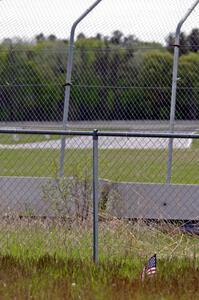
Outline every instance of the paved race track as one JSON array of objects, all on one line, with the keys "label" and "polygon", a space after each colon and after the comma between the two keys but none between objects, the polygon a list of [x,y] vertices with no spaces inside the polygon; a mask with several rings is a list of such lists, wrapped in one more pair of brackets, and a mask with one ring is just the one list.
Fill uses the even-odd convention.
[{"label": "paved race track", "polygon": [[[168,147],[168,139],[158,138],[138,138],[116,137],[99,137],[99,148],[102,149],[163,149]],[[59,140],[49,140],[49,141],[29,143],[23,144],[14,144],[10,145],[0,144],[0,149],[60,149],[61,144]],[[80,136],[81,137],[66,138],[66,149],[87,149],[92,148],[92,137]],[[179,149],[185,149],[190,147],[193,139],[174,139],[174,148]]]}]

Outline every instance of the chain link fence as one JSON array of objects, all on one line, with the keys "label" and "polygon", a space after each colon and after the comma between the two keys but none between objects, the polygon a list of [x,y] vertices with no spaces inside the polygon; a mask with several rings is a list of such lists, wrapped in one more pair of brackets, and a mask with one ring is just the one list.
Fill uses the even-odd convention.
[{"label": "chain link fence", "polygon": [[[65,132],[66,142],[64,168],[64,177],[59,177],[59,167],[61,140],[62,131],[14,130],[1,129],[0,158],[1,162],[0,181],[1,203],[0,202],[1,234],[0,242],[3,253],[11,253],[17,249],[21,251],[28,251],[32,253],[62,255],[69,257],[91,257],[94,248],[96,261],[98,257],[98,250],[100,259],[107,259],[107,252],[112,260],[117,256],[131,256],[134,252],[138,255],[148,255],[152,250],[167,256],[169,247],[174,254],[187,255],[196,245],[189,240],[189,249],[187,249],[187,233],[198,234],[198,221],[199,217],[198,202],[199,197],[198,152],[198,135],[178,134],[166,134],[102,132]],[[174,137],[174,144],[171,184],[166,184],[168,141],[170,137]],[[151,245],[145,246],[151,239]],[[92,141],[96,138],[95,145]]]},{"label": "chain link fence", "polygon": [[[141,5],[139,1],[121,3],[121,0],[116,0],[113,10],[112,4],[103,2],[93,10],[96,22],[96,30],[86,36],[90,23],[84,23],[90,20],[90,15],[80,24],[80,29],[75,35],[74,53],[72,63],[72,84],[69,102],[69,113],[67,117],[67,127],[74,129],[99,129],[168,131],[170,128],[169,124],[171,105],[171,94],[173,59],[173,55],[175,44],[175,31],[177,24],[193,3],[174,3],[170,1],[163,5],[167,18],[163,22],[158,1],[154,1],[153,7],[146,3]],[[54,128],[63,126],[64,97],[66,86],[66,71],[69,42],[68,38],[58,37],[52,33],[48,35],[39,32],[31,39],[7,37],[9,26],[5,24],[1,27],[4,33],[0,45],[0,125],[11,127],[46,127]],[[197,26],[196,17],[199,8],[197,6],[185,24],[185,32],[181,29],[179,44],[179,52],[180,56],[177,83],[177,93],[175,115],[175,130],[193,132],[198,130],[199,107],[198,94],[198,65],[199,33]],[[78,11],[67,25],[68,33],[72,23],[80,14],[79,9],[83,11],[90,6],[92,1],[84,0],[79,7],[73,3],[67,3],[72,16],[73,11]],[[127,27],[134,29],[123,33],[119,28],[126,28],[120,16],[124,12]],[[28,13],[30,8],[17,3],[20,12],[19,18],[23,15],[23,11]],[[148,26],[143,22],[142,15],[144,16],[150,14],[150,21]],[[5,13],[10,12],[12,16],[13,7],[8,4],[5,7]],[[49,3],[47,11],[52,12],[55,4]],[[115,18],[110,23],[109,13],[115,13]],[[55,31],[59,32],[61,24],[57,23]],[[150,31],[150,22],[153,29],[153,35]],[[47,27],[51,28],[52,24],[47,22]],[[137,29],[145,27],[142,33]],[[34,16],[34,6],[31,12]],[[138,32],[140,37],[136,37]],[[135,14],[140,13],[139,17]]]},{"label": "chain link fence", "polygon": [[[170,105],[171,101],[172,55],[163,47],[153,47],[149,48],[133,46],[103,46],[103,42],[99,48],[87,49],[83,45],[75,50],[74,57],[71,94],[69,106],[69,117],[68,127],[73,129],[80,128],[95,128],[125,130],[169,130]],[[1,70],[0,75],[0,121],[3,126],[21,127],[25,126],[48,127],[62,127],[64,99],[64,91],[67,45],[60,41],[51,44],[38,51],[38,46],[32,46],[25,50],[21,49],[16,49],[11,46],[5,46],[0,49]],[[177,93],[175,130],[192,132],[197,131],[199,114],[198,77],[198,70],[197,53],[186,56],[181,56],[179,64],[179,76]]]},{"label": "chain link fence", "polygon": [[[1,135],[1,175],[0,179],[1,209],[1,234],[0,241],[2,248],[2,253],[6,254],[15,252],[22,253],[29,253],[35,257],[47,254],[70,258],[85,257],[90,258],[92,255],[92,204],[91,165],[91,150],[86,149],[87,142],[82,143],[81,139],[77,137],[65,139],[68,145],[65,155],[65,175],[62,179],[59,176],[60,135],[38,134],[34,135],[30,135],[19,134],[17,133]],[[70,145],[72,141],[72,148]]]},{"label": "chain link fence", "polygon": [[[157,14],[158,1],[150,8],[146,2],[140,6],[141,1],[127,1],[124,18],[120,17],[125,3],[117,0],[113,10],[107,2],[103,2],[101,12],[102,25],[95,14],[94,22],[81,24],[81,30],[75,36],[72,70],[72,82],[66,82],[67,62],[69,43],[64,34],[38,33],[32,38],[7,38],[6,25],[1,25],[4,35],[0,43],[0,127],[4,129],[0,135],[0,189],[1,193],[0,214],[1,218],[0,243],[2,253],[30,252],[34,255],[51,254],[72,257],[91,257],[93,251],[96,262],[99,254],[101,259],[136,255],[143,256],[156,252],[163,256],[173,255],[190,256],[195,250],[198,241],[193,235],[191,240],[184,233],[198,233],[198,205],[199,187],[198,164],[199,78],[198,67],[199,31],[194,18],[185,33],[181,31],[179,48],[180,52],[178,74],[174,132],[187,132],[187,135],[179,134],[151,134],[152,131],[167,132],[171,129],[169,124],[170,120],[172,75],[175,40],[174,33],[177,23],[188,9],[187,3],[167,2],[167,11],[163,2]],[[50,130],[63,128],[64,99],[67,84],[72,84],[69,102],[69,110],[66,127],[73,130],[85,130],[82,134],[74,131],[65,133],[66,140],[62,140],[64,166],[60,164],[61,139],[63,132]],[[167,181],[168,167],[168,139],[174,137],[170,160],[172,164],[171,177]],[[145,16],[149,20],[148,12],[155,23],[146,25],[142,18],[137,18],[136,14]],[[128,30],[123,32],[119,30],[123,18],[128,24]],[[35,131],[11,130],[4,128],[36,128]],[[83,33],[95,23],[97,32]],[[67,1],[67,11],[72,11],[76,4]],[[81,3],[82,12],[90,4],[87,0]],[[102,133],[88,133],[95,128],[105,131]],[[160,20],[161,10],[165,10],[167,17]],[[53,2],[49,2],[47,7],[55,8]],[[8,5],[8,9],[12,14],[12,8]],[[78,16],[76,15],[67,30]],[[113,11],[115,17],[110,21]],[[63,177],[60,171],[63,166]],[[143,27],[143,33],[138,31]],[[99,200],[98,206],[94,200]],[[129,12],[134,13],[134,18]],[[48,130],[38,131],[44,128]]]}]

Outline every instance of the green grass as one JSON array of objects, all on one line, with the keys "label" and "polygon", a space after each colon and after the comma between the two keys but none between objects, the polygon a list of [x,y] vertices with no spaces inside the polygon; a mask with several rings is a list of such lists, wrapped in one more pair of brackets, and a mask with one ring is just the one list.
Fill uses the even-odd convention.
[{"label": "green grass", "polygon": [[[37,218],[25,217],[21,220],[17,216],[1,220],[0,231],[0,253],[4,256],[8,255],[20,260],[33,259],[38,259],[46,255],[52,256],[58,259],[78,259],[87,260],[91,259],[92,253],[92,226],[91,215],[88,221],[68,223],[60,219],[53,219],[48,218],[44,220]],[[174,257],[184,258],[193,256],[193,253],[199,255],[198,242],[197,236],[191,236],[182,234],[177,226],[165,224],[149,226],[142,222],[134,224],[132,222],[109,219],[100,222],[99,227],[99,248],[100,258],[101,262],[118,260],[121,261],[130,261],[138,257],[140,261],[154,252],[158,253],[159,258],[170,259]]]},{"label": "green grass", "polygon": [[[167,161],[167,150],[144,150],[115,149],[111,150],[99,150],[99,177],[115,181],[165,183]],[[22,150],[20,149],[0,150],[0,176],[41,176],[54,177],[59,170],[60,151],[56,150],[36,149],[31,150],[27,149]],[[199,184],[199,159],[199,147],[194,144],[191,149],[181,150],[174,150],[172,172],[172,182],[175,183]],[[92,150],[84,149],[67,149],[65,152],[65,176],[70,176],[76,174],[82,177],[86,171],[91,174],[92,170]]]},{"label": "green grass", "polygon": [[[142,222],[134,223],[115,219],[108,216],[100,215],[104,221],[100,221],[99,228],[99,265],[94,265],[92,261],[92,224],[91,217],[83,222],[75,221],[71,224],[58,219],[36,219],[28,217],[20,219],[16,216],[0,219],[0,299],[66,299],[101,300],[108,299],[121,300],[139,299],[144,300],[199,299],[199,241],[197,236],[182,234],[177,226],[165,223],[148,226]],[[144,182],[165,182],[167,154],[167,150],[142,150],[117,149],[113,150],[99,150],[99,177],[117,181]],[[17,150],[0,149],[0,176],[55,176],[59,170],[59,159],[60,151],[36,149],[28,150]],[[172,176],[172,183],[190,183],[199,184],[199,140],[194,140],[191,148],[184,150],[174,150]],[[65,151],[65,176],[76,175],[80,176],[91,175],[92,169],[92,150],[71,149]],[[157,252],[157,276],[151,279],[147,278],[143,284],[140,280],[140,273],[148,258]]]},{"label": "green grass", "polygon": [[[108,179],[114,181],[140,182],[163,183],[165,182],[167,167],[167,149],[156,150],[146,149],[108,149],[106,150],[99,150],[99,174],[100,178]],[[0,149],[0,176],[43,176],[52,177],[59,173],[59,168],[60,150],[50,150],[42,149]],[[190,149],[174,150],[173,155],[172,176],[171,183],[192,184],[199,184],[199,175],[198,171],[199,167],[199,140],[194,139]],[[65,176],[70,176],[76,174],[83,177],[85,171],[91,174],[92,170],[92,150],[84,149],[67,149],[65,152]],[[48,140],[42,135],[17,135],[21,138],[17,141],[13,141],[13,135],[6,135],[0,134],[0,143],[5,144],[38,142]],[[61,138],[54,135],[50,137],[51,140]]]},{"label": "green grass", "polygon": [[20,144],[37,142],[48,141],[49,139],[52,140],[60,139],[60,136],[56,135],[44,135],[36,134],[38,135],[22,134],[0,134],[0,144]]},{"label": "green grass", "polygon": [[[134,223],[113,219],[100,222],[99,233],[99,265],[94,265],[91,258],[92,252],[92,223],[88,220],[82,223],[76,222],[69,225],[60,220],[38,220],[27,218],[20,220],[16,217],[1,220],[0,229],[0,299],[7,299],[117,299],[199,299],[199,288],[198,284],[199,276],[199,257],[198,236],[183,235],[174,225],[163,224],[146,226],[143,222]],[[157,275],[152,279],[147,278],[143,284],[140,279],[140,273],[149,256],[157,252]]]},{"label": "green grass", "polygon": [[[131,265],[124,263],[117,263],[117,262],[95,266],[91,263],[79,260],[59,260],[46,256],[41,258],[37,261],[32,260],[28,263],[22,263],[10,257],[6,257],[0,257],[0,274],[1,278],[0,285],[0,295],[1,299],[63,299],[74,300],[78,299],[91,300],[96,299],[100,300],[109,299],[119,300],[121,299],[128,300],[133,299],[138,300],[165,299],[163,300],[180,299],[198,299],[199,295],[199,289],[198,285],[199,275],[199,271],[188,261],[169,261],[161,260],[159,263],[159,272],[155,278],[147,279],[142,285],[139,274],[141,266],[132,261]],[[129,269],[130,276],[126,276],[125,269]],[[179,263],[183,265],[179,269]]]}]

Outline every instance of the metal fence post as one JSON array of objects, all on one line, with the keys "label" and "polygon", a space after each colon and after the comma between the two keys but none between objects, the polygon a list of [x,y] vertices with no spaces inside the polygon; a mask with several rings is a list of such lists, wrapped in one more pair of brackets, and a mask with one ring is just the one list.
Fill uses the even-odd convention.
[{"label": "metal fence post", "polygon": [[94,130],[93,135],[93,259],[94,263],[98,264],[98,134],[98,130]]},{"label": "metal fence post", "polygon": [[[69,46],[68,53],[67,66],[67,70],[65,88],[64,108],[63,117],[63,129],[66,130],[67,126],[68,119],[69,103],[70,98],[71,82],[72,67],[73,61],[73,54],[74,42],[75,30],[78,24],[96,7],[102,0],[97,0],[74,22],[71,28]],[[60,176],[63,176],[64,172],[64,157],[65,143],[66,139],[64,135],[61,140],[61,144],[60,165]]]},{"label": "metal fence post", "polygon": [[[180,34],[181,28],[184,23],[193,11],[198,4],[199,0],[197,0],[188,11],[182,19],[181,19],[176,28],[175,39],[174,50],[173,67],[172,88],[171,103],[170,116],[170,120],[169,129],[172,134],[174,130],[175,115],[176,103],[176,98],[177,80],[178,80],[177,76],[178,72],[179,56],[180,38]],[[173,138],[169,138],[168,151],[167,170],[166,183],[170,184],[171,179],[172,160],[173,144]]]}]

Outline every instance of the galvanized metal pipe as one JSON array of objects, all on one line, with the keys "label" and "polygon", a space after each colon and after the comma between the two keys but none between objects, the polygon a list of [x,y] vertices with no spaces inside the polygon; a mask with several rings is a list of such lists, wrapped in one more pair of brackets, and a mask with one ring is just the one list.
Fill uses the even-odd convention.
[{"label": "galvanized metal pipe", "polygon": [[98,256],[98,139],[97,130],[94,130],[93,135],[93,262],[97,264],[99,259]]},{"label": "galvanized metal pipe", "polygon": [[[170,116],[170,120],[169,129],[172,134],[174,130],[175,117],[176,103],[176,97],[177,83],[178,77],[177,79],[178,71],[179,58],[180,36],[181,28],[184,23],[193,11],[198,4],[199,0],[197,0],[188,11],[182,19],[181,19],[176,28],[175,39],[174,50],[173,67],[172,86],[171,105]],[[168,151],[167,170],[166,183],[170,185],[171,179],[172,160],[173,146],[173,138],[169,139],[168,147]]]},{"label": "galvanized metal pipe", "polygon": [[[192,139],[199,139],[199,134],[182,133],[178,133],[150,132],[137,132],[139,131],[131,132],[120,132],[112,131],[114,132],[108,131],[98,131],[98,134],[97,132],[98,137],[116,137],[129,138],[133,137],[148,138],[156,138],[154,139],[161,138],[170,138],[175,139],[173,138]],[[36,135],[50,135],[71,136],[88,136],[93,137],[94,135],[93,131],[87,131],[55,130],[37,129],[33,129],[7,128],[0,128],[0,134],[15,134]]]},{"label": "galvanized metal pipe", "polygon": [[[67,70],[65,88],[64,108],[63,119],[63,129],[67,128],[68,117],[69,105],[70,96],[71,84],[71,79],[73,60],[73,55],[74,41],[75,31],[78,24],[96,7],[102,0],[97,0],[74,22],[71,28],[69,45],[67,63]],[[64,136],[61,140],[61,144],[60,165],[60,176],[64,176],[64,158],[65,144],[66,140]]]}]

